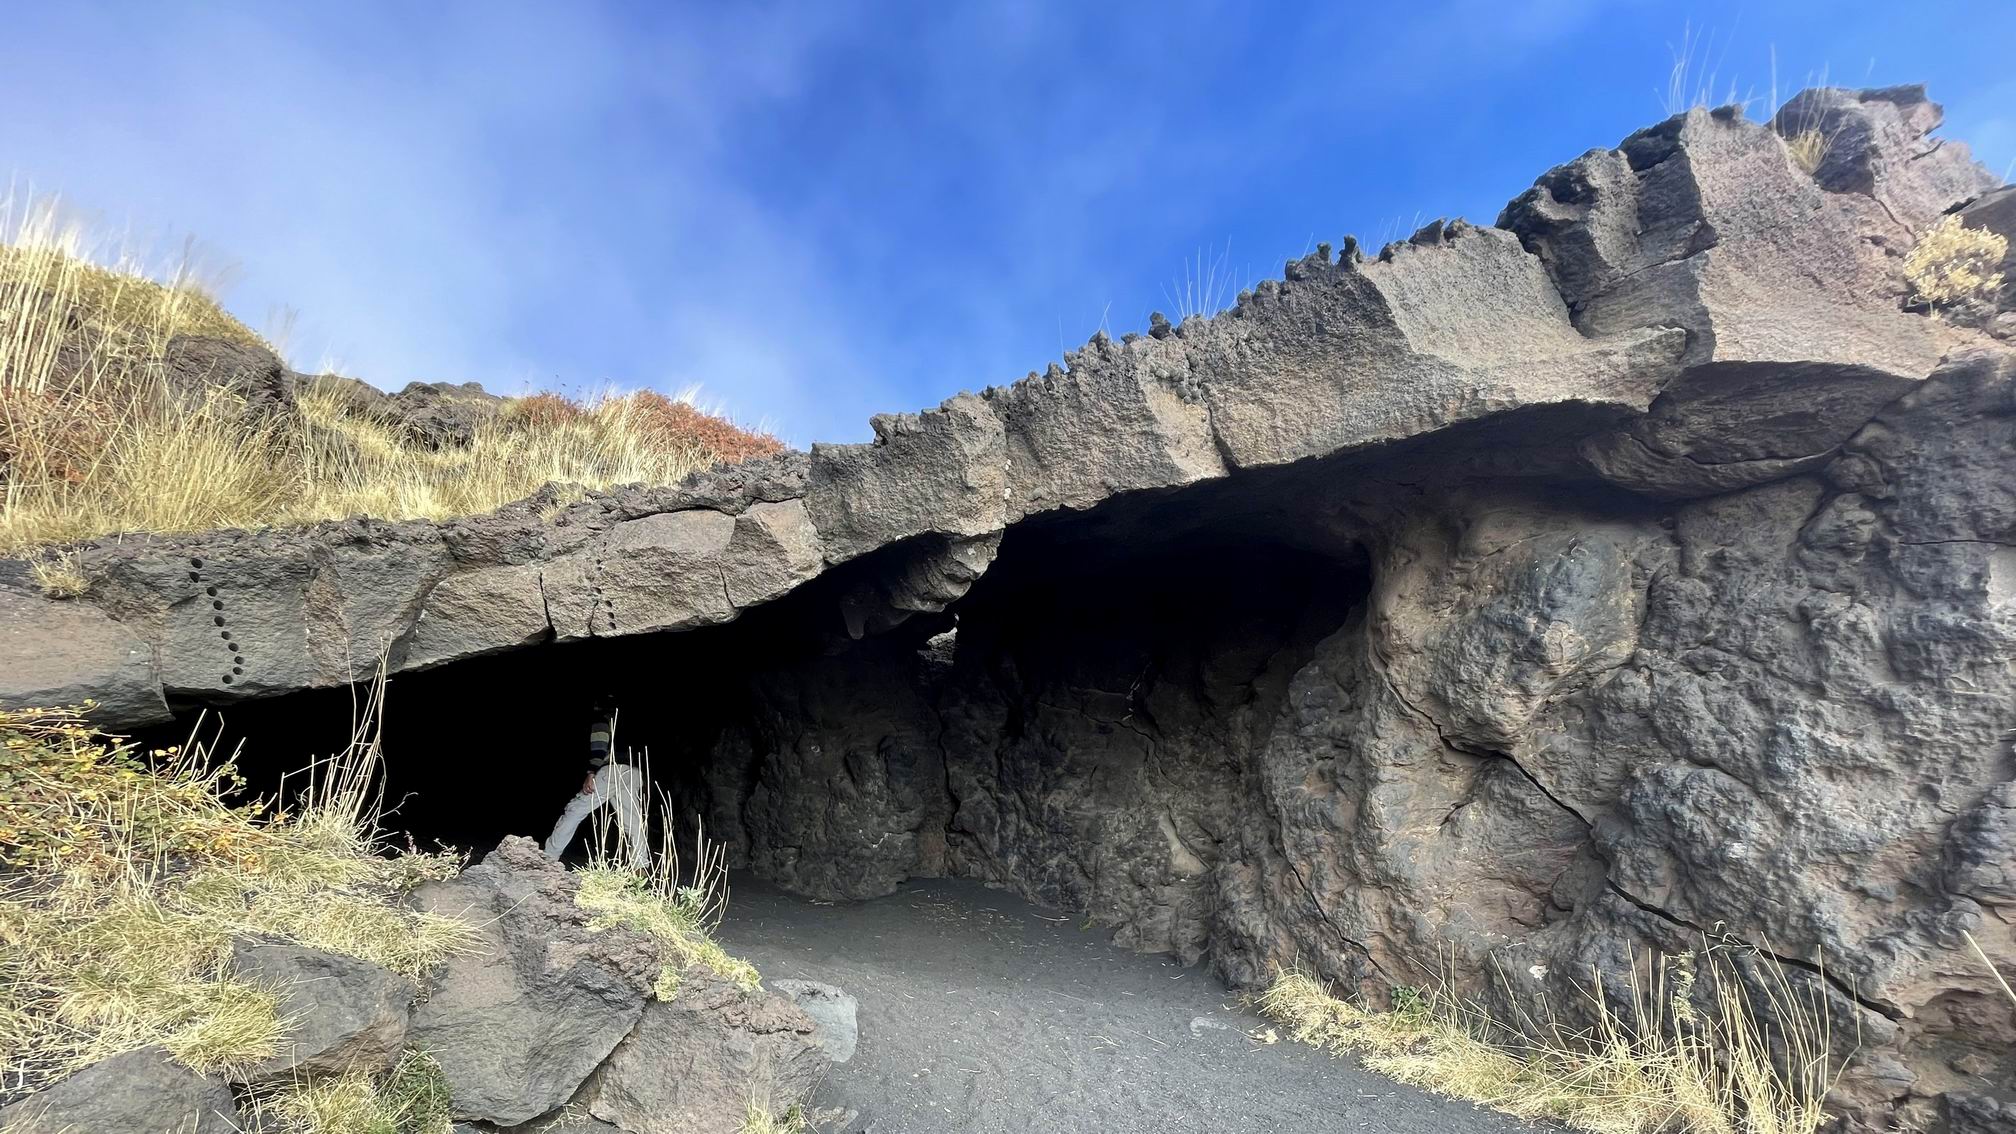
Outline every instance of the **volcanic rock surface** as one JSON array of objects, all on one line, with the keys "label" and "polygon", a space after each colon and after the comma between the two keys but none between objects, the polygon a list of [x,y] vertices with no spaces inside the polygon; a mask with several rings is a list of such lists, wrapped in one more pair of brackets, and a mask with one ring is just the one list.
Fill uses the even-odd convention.
[{"label": "volcanic rock surface", "polygon": [[[920,874],[980,877],[1115,926],[1123,943],[1203,961],[1240,987],[1296,963],[1372,996],[1450,969],[1502,1004],[1582,1004],[1576,985],[1724,933],[1768,951],[1831,1006],[1843,1048],[1860,1045],[1834,1101],[1859,1126],[1996,1112],[2016,1074],[2016,1019],[1961,934],[2016,971],[2016,359],[1990,336],[1907,309],[1902,257],[1923,227],[1992,188],[1917,88],[1802,94],[1779,129],[1824,129],[1834,144],[1809,175],[1774,130],[1729,110],[1694,110],[1548,172],[1489,228],[1440,221],[1371,258],[1323,246],[1216,317],[1093,342],[1024,382],[874,421],[873,443],[823,446],[563,505],[544,495],[477,518],[102,541],[82,550],[90,591],[68,602],[33,595],[26,564],[0,565],[8,620],[0,704],[102,692],[112,724],[140,727],[181,709],[347,684],[386,664],[397,675],[554,643],[632,638],[631,663],[702,633],[743,638],[703,704],[680,702],[673,793],[746,867],[815,897],[867,897]],[[549,1105],[558,1088],[535,1091],[501,1119]]]}]

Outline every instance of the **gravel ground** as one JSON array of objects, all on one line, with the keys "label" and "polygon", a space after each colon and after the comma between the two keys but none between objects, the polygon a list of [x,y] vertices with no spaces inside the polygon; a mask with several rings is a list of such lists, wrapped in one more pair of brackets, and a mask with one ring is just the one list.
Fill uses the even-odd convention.
[{"label": "gravel ground", "polygon": [[1400,1134],[1505,1134],[1534,1127],[1387,1080],[1290,1040],[1263,1042],[1269,1026],[1199,967],[1185,968],[1166,956],[1136,954],[1114,946],[1106,933],[971,882],[939,880],[910,881],[896,895],[862,903],[822,904],[792,896],[751,878],[737,877],[721,941],[757,964],[767,979],[804,978],[836,984],[859,999],[859,1048],[849,1063],[834,1067],[812,1102],[856,1115],[824,1128],[832,1134],[953,1134],[1067,1132],[1114,1134],[1373,1131]]}]

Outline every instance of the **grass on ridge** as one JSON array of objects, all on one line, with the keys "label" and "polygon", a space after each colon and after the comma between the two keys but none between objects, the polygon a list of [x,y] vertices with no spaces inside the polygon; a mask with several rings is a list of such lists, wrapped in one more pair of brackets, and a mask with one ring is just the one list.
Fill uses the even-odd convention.
[{"label": "grass on ridge", "polygon": [[114,258],[115,268],[95,263],[81,227],[61,223],[54,201],[21,210],[0,203],[0,555],[122,532],[167,532],[309,523],[358,515],[433,519],[489,511],[555,481],[602,489],[625,483],[673,483],[708,464],[780,451],[779,442],[652,391],[607,395],[580,401],[549,394],[509,400],[466,447],[432,451],[351,405],[328,383],[301,383],[297,413],[249,417],[244,397],[220,383],[200,389],[176,388],[166,366],[171,342],[181,336],[206,336],[265,347],[260,337],[224,311],[180,269],[158,283],[132,262]]},{"label": "grass on ridge", "polygon": [[419,881],[451,875],[459,864],[443,855],[382,855],[370,785],[378,756],[376,737],[362,730],[352,748],[318,768],[296,812],[272,812],[266,804],[229,802],[243,783],[203,745],[146,752],[92,730],[81,709],[0,710],[0,1096],[31,1090],[118,1052],[160,1043],[176,1060],[206,1073],[250,1066],[272,1055],[285,1034],[275,991],[228,975],[227,962],[233,937],[278,939],[362,958],[413,977],[466,946],[469,933],[457,920],[406,910],[400,899]]},{"label": "grass on ridge", "polygon": [[[1510,1025],[1491,1019],[1478,1005],[1438,992],[1397,994],[1395,1009],[1379,1013],[1337,999],[1316,979],[1300,972],[1279,972],[1258,1003],[1298,1041],[1360,1057],[1368,1068],[1396,1079],[1530,1120],[1547,1119],[1596,1134],[1815,1134],[1827,1119],[1822,1106],[1841,1069],[1830,1062],[1830,1019],[1821,995],[1796,990],[1776,961],[1739,945],[1717,943],[1699,953],[1657,958],[1646,973],[1634,967],[1627,990],[1631,1018],[1620,1018],[1603,995],[1583,990],[1597,1023],[1586,1031],[1570,1031],[1551,1019]],[[1765,1000],[1754,1003],[1737,968],[1737,954],[1756,962]],[[1705,1012],[1694,994],[1696,979],[1709,981]]]}]

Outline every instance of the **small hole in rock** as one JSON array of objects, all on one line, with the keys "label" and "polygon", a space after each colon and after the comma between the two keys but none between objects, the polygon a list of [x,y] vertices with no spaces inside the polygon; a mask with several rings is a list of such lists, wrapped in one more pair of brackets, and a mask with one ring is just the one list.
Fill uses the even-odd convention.
[{"label": "small hole in rock", "polygon": [[233,682],[233,678],[230,674],[222,675],[222,683],[228,685]]},{"label": "small hole in rock", "polygon": [[211,586],[206,589],[206,593],[211,596],[215,596],[219,594],[217,586]]},{"label": "small hole in rock", "polygon": [[191,567],[197,569],[201,569],[203,565],[203,559],[192,557],[189,562]]},{"label": "small hole in rock", "polygon": [[213,621],[217,626],[222,627],[225,623],[225,619],[220,615],[214,617]]}]

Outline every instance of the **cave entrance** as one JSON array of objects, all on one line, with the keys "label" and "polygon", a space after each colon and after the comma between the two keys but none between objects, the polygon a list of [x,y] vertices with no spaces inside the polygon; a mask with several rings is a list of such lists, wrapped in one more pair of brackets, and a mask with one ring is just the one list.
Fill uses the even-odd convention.
[{"label": "cave entrance", "polygon": [[[807,634],[783,632],[766,616],[748,625],[616,639],[542,645],[389,677],[381,715],[385,828],[392,839],[424,849],[457,848],[479,857],[512,833],[543,840],[587,773],[589,729],[597,702],[606,698],[619,707],[615,746],[628,760],[649,762],[657,787],[689,800],[723,725],[745,714],[750,672],[810,647]],[[250,796],[294,795],[303,769],[348,745],[366,691],[340,688],[302,692],[210,709],[191,708],[140,738],[148,745],[183,743],[193,734],[235,757]],[[593,822],[584,823],[569,856],[583,854]]]},{"label": "cave entrance", "polygon": [[[1159,855],[1196,869],[1226,837],[1205,808],[1169,794],[1223,795],[1240,789],[1238,765],[1309,651],[1363,607],[1371,576],[1358,529],[1320,495],[1257,477],[1244,492],[1209,484],[1017,525],[1004,539],[994,564],[959,602],[855,641],[846,636],[842,599],[861,578],[888,565],[859,561],[731,624],[688,631],[543,645],[389,678],[382,718],[385,825],[395,842],[484,853],[511,833],[542,840],[583,780],[593,705],[606,696],[619,706],[616,749],[645,757],[686,848],[695,823],[728,844],[731,864],[815,898],[860,898],[889,892],[911,876],[978,876],[1060,909],[1096,909],[1132,900],[1102,888],[1131,883],[1104,864]],[[278,794],[289,775],[348,744],[357,696],[340,688],[237,703],[206,717],[203,732],[236,756],[251,793]],[[194,708],[147,742],[179,742],[197,721]]]}]

